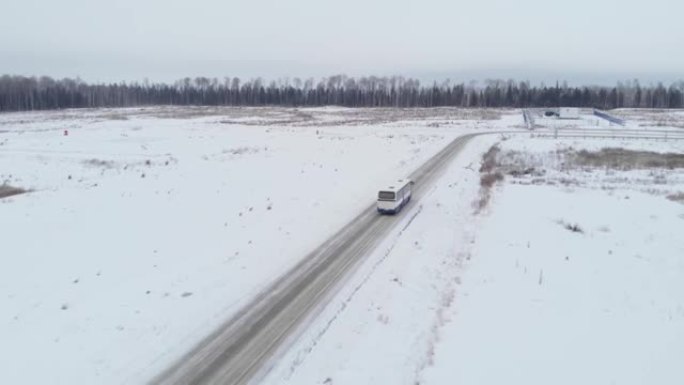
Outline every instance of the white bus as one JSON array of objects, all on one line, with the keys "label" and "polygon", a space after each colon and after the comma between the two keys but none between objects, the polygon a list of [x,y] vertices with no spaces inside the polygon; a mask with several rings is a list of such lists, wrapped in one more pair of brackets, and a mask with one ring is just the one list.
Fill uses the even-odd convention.
[{"label": "white bus", "polygon": [[400,211],[411,199],[413,181],[409,179],[402,179],[387,188],[379,191],[377,202],[377,209],[380,214],[394,214]]}]

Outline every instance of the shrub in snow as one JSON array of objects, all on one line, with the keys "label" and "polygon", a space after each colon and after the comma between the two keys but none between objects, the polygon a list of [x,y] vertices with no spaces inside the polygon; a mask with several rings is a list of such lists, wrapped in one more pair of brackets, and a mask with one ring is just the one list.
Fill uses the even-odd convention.
[{"label": "shrub in snow", "polygon": [[672,201],[683,203],[684,203],[684,192],[679,192],[677,193],[668,195],[667,198]]},{"label": "shrub in snow", "polygon": [[584,233],[583,229],[577,224],[573,224],[562,222],[564,221],[559,221],[560,224],[563,225],[564,228],[570,231],[577,233]]},{"label": "shrub in snow", "polygon": [[0,184],[0,198],[3,198],[28,192],[27,190],[20,188],[11,186],[6,184],[2,184],[1,186]]},{"label": "shrub in snow", "polygon": [[494,145],[484,154],[481,166],[479,171],[482,173],[488,173],[492,171],[496,167],[497,163],[497,156],[500,151],[499,145]]},{"label": "shrub in snow", "polygon": [[490,188],[497,182],[503,180],[504,178],[503,174],[497,171],[497,172],[485,174],[481,176],[481,180],[480,181],[481,187],[489,189]]}]

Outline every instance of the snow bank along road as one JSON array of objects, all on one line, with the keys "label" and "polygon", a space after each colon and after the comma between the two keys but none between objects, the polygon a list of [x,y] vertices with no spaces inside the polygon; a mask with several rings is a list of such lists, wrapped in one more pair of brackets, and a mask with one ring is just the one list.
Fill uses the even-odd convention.
[{"label": "snow bank along road", "polygon": [[[378,215],[373,204],[256,297],[253,302],[211,334],[176,363],[152,380],[152,384],[244,384],[250,381],[284,341],[289,337],[341,280],[343,276],[373,248],[409,210],[404,210],[395,217]],[[476,134],[469,134],[457,138],[426,162],[409,176],[415,181],[413,196],[415,202],[425,194],[431,182]]]}]

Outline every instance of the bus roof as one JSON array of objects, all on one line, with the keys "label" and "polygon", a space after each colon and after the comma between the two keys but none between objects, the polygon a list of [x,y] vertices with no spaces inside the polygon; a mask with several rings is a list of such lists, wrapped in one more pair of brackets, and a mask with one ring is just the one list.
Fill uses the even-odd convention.
[{"label": "bus roof", "polygon": [[407,178],[408,179],[401,179],[397,181],[391,185],[387,188],[380,191],[391,191],[395,192],[400,190],[402,188],[409,184],[410,184],[411,180]]}]

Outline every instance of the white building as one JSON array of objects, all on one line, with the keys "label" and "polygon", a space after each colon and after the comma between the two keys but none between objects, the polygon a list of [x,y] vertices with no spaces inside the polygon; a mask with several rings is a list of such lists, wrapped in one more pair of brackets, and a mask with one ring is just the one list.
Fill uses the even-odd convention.
[{"label": "white building", "polygon": [[579,108],[567,107],[563,107],[559,108],[559,115],[558,115],[560,119],[579,119],[580,117],[580,110]]}]

